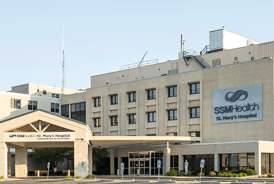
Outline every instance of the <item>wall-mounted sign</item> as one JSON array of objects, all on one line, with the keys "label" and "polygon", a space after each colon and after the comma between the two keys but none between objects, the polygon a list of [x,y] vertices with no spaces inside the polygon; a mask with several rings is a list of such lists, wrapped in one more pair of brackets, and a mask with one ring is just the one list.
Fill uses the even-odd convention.
[{"label": "wall-mounted sign", "polygon": [[74,141],[75,139],[75,133],[73,132],[45,132],[41,133],[31,132],[6,132],[8,133],[4,133],[4,136],[5,142],[30,142],[51,141]]},{"label": "wall-mounted sign", "polygon": [[212,102],[213,110],[212,108],[213,120],[213,124],[223,123],[236,122],[249,121],[262,120],[262,84],[257,84],[255,85],[243,86],[239,87],[222,89],[217,90],[213,90],[212,95]]}]

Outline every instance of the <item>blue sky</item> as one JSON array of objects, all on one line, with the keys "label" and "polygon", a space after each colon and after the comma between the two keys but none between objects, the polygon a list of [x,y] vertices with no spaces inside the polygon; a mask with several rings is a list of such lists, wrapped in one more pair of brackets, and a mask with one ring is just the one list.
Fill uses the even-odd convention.
[{"label": "blue sky", "polygon": [[8,91],[14,85],[29,83],[61,87],[63,22],[65,26],[66,78],[66,88],[77,89],[90,87],[90,76],[119,70],[121,65],[139,62],[147,50],[146,60],[157,58],[160,62],[176,59],[180,48],[180,34],[184,35],[186,49],[202,50],[209,42],[208,31],[218,29],[224,26],[228,30],[256,40],[261,43],[274,40],[273,7],[274,1],[251,1],[236,1],[232,0],[228,1],[168,0],[164,1],[160,0],[129,0],[125,1],[119,0],[100,1],[86,0],[0,0],[0,61],[1,65],[0,76],[0,91]]}]

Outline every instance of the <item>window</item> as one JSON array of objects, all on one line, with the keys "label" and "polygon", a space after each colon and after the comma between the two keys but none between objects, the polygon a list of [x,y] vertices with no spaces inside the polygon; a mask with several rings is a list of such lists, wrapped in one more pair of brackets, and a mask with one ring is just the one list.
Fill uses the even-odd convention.
[{"label": "window", "polygon": [[148,115],[148,122],[156,122],[156,112],[149,112]]},{"label": "window", "polygon": [[71,104],[71,118],[79,121],[84,122],[86,121],[86,103],[84,102],[79,103]]},{"label": "window", "polygon": [[130,114],[129,117],[129,124],[136,124],[136,114]]},{"label": "window", "polygon": [[11,99],[11,108],[20,109],[21,109],[21,100],[17,99]]},{"label": "window", "polygon": [[66,105],[61,105],[61,115],[69,118],[69,105],[68,104]]},{"label": "window", "polygon": [[177,86],[172,86],[174,87],[168,87],[168,97],[176,97],[177,95]]},{"label": "window", "polygon": [[148,100],[156,99],[156,89],[152,89],[154,90],[148,90]]},{"label": "window", "polygon": [[193,137],[200,137],[200,132],[190,132],[190,136]]},{"label": "window", "polygon": [[[220,168],[221,170],[225,170],[226,168],[230,170],[235,169],[243,170],[244,169],[255,169],[255,154],[253,153],[234,153],[232,154],[220,154]],[[262,161],[263,163],[263,159],[262,157]],[[269,173],[268,171],[267,173]]]},{"label": "window", "polygon": [[60,98],[60,94],[58,94],[52,93],[52,98]]},{"label": "window", "polygon": [[238,59],[238,57],[234,57],[234,61],[237,61]]},{"label": "window", "polygon": [[129,97],[129,102],[136,102],[136,92],[130,92],[132,93],[128,93]]},{"label": "window", "polygon": [[169,110],[168,113],[168,120],[177,120],[177,110]]},{"label": "window", "polygon": [[200,83],[193,83],[195,84],[190,84],[190,94],[200,94]]},{"label": "window", "polygon": [[57,103],[51,103],[51,112],[59,113],[59,104]]},{"label": "window", "polygon": [[255,60],[255,58],[253,57],[251,57],[251,61]]},{"label": "window", "polygon": [[146,134],[146,136],[156,136],[156,134]]},{"label": "window", "polygon": [[29,101],[28,106],[28,110],[36,110],[37,108],[37,101]]},{"label": "window", "polygon": [[111,97],[111,105],[119,104],[118,103],[118,95],[113,95],[109,96]]},{"label": "window", "polygon": [[202,159],[206,160],[205,161],[204,169],[207,170],[214,170],[214,155],[212,154],[208,154],[203,155],[184,155],[184,160],[187,160],[189,164],[188,163],[188,168],[195,168],[200,167],[200,160]]},{"label": "window", "polygon": [[190,108],[190,118],[200,118],[200,107],[196,107],[194,108]]},{"label": "window", "polygon": [[179,163],[178,165],[179,160],[178,159],[178,155],[174,156],[170,156],[170,169],[174,169],[178,171],[179,171],[179,165],[178,167]]},{"label": "window", "polygon": [[110,117],[111,121],[111,126],[117,126],[118,124],[118,116],[112,116]]},{"label": "window", "polygon": [[177,133],[174,133],[174,136],[177,136]]},{"label": "window", "polygon": [[47,93],[47,91],[45,90],[43,90],[43,94],[46,95]]},{"label": "window", "polygon": [[101,97],[96,97],[98,98],[94,98],[94,107],[100,107],[101,105]]},{"label": "window", "polygon": [[101,127],[101,118],[94,118],[94,127]]}]

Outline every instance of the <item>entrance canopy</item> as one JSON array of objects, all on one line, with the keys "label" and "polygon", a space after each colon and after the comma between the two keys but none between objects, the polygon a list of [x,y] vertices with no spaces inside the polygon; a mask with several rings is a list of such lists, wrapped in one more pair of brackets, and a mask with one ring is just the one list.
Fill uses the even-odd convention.
[{"label": "entrance canopy", "polygon": [[172,143],[192,142],[201,141],[200,137],[180,136],[90,136],[89,139],[93,147],[126,147],[130,146],[151,145],[157,145],[166,144],[167,142]]}]

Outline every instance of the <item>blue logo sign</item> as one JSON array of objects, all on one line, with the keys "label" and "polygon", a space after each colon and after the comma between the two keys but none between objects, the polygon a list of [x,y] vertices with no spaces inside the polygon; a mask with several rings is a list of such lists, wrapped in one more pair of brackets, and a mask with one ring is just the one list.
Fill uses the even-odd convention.
[{"label": "blue logo sign", "polygon": [[14,133],[13,135],[9,135],[10,138],[16,137],[16,135]]},{"label": "blue logo sign", "polygon": [[[237,90],[237,91],[233,93],[233,92],[228,92],[225,96],[225,100],[229,102],[234,102],[238,100],[242,101],[246,99],[248,97],[248,93],[246,91],[242,90]],[[230,97],[228,96],[232,93],[232,95]]]}]

